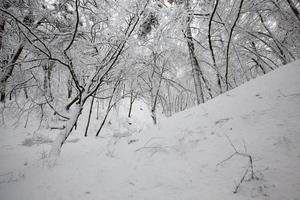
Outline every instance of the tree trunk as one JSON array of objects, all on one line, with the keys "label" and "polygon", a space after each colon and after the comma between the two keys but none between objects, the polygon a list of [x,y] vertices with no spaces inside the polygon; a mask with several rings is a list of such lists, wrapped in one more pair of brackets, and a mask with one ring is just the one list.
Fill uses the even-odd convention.
[{"label": "tree trunk", "polygon": [[220,75],[216,62],[214,51],[213,49],[211,37],[212,37],[211,32],[212,26],[212,22],[215,12],[216,12],[219,1],[220,0],[216,0],[216,2],[212,13],[211,14],[209,22],[208,36],[209,42],[209,46],[211,54],[211,55],[213,62],[213,67],[215,68],[217,75],[217,83],[219,88],[219,92],[221,95],[222,91],[221,79]]},{"label": "tree trunk", "polygon": [[111,96],[108,104],[106,113],[104,117],[98,130],[97,129],[96,137],[98,137],[104,125],[111,110],[111,109],[113,106],[111,105],[112,101],[115,91],[115,89],[114,89]]},{"label": "tree trunk", "polygon": [[6,67],[5,65],[4,67],[1,71],[0,82],[0,102],[5,102],[6,90],[6,88],[7,82],[10,76],[12,75],[14,68],[15,65],[14,64],[18,59],[20,56],[24,47],[24,45],[22,42],[18,47],[11,60]]},{"label": "tree trunk", "polygon": [[86,126],[85,135],[83,136],[87,137],[89,127],[92,111],[95,97],[95,93],[92,98],[92,99],[89,112],[88,121]]},{"label": "tree trunk", "polygon": [[43,66],[44,73],[44,77],[43,88],[46,95],[50,97],[52,96],[51,89],[51,76],[54,63],[48,63]]},{"label": "tree trunk", "polygon": [[132,108],[134,100],[133,91],[131,91],[130,96],[130,106],[129,104],[130,108],[129,106],[128,118],[132,118],[131,117]]},{"label": "tree trunk", "polygon": [[115,94],[115,92],[116,92],[121,80],[121,74],[118,80],[117,80],[115,84],[110,98],[109,101],[107,108],[107,109],[104,119],[103,119],[101,124],[96,134],[96,137],[99,136],[100,132],[102,129],[105,123],[109,113],[110,112],[112,107],[114,106],[116,102],[113,105],[112,102],[113,98]]},{"label": "tree trunk", "polygon": [[244,0],[241,0],[240,3],[238,13],[232,26],[230,30],[228,41],[226,53],[226,71],[225,75],[226,89],[228,92],[229,88],[228,76],[229,66],[229,57],[230,45],[232,37],[233,31],[236,25],[240,15],[242,8],[242,7]]},{"label": "tree trunk", "polygon": [[96,137],[98,137],[107,119],[109,113],[111,109],[111,107],[109,108],[108,109],[105,115],[105,116],[102,121],[100,126],[96,134]]},{"label": "tree trunk", "polygon": [[25,98],[28,99],[29,98],[26,84],[25,82],[23,90],[24,92]]},{"label": "tree trunk", "polygon": [[61,148],[71,133],[73,129],[76,125],[78,119],[81,114],[83,108],[83,104],[75,104],[71,110],[70,118],[71,119],[67,121],[66,128],[60,132],[59,136],[56,139],[53,143],[52,146],[51,150],[48,157],[49,165],[52,166],[54,165],[56,160],[60,154],[61,150]]},{"label": "tree trunk", "polygon": [[4,15],[0,14],[0,49],[2,49],[3,40],[1,39],[3,39],[5,24],[5,19]]},{"label": "tree trunk", "polygon": [[100,119],[99,118],[99,100],[97,98],[97,107],[96,120]]},{"label": "tree trunk", "polygon": [[72,92],[73,88],[72,83],[72,79],[71,75],[68,79],[67,84],[67,89],[68,99],[72,97]]},{"label": "tree trunk", "polygon": [[158,98],[161,85],[163,77],[164,69],[164,65],[162,69],[163,70],[161,70],[159,82],[156,92],[154,95],[154,99],[153,104],[151,110],[151,117],[153,120],[154,125],[156,125],[157,124],[156,109]]},{"label": "tree trunk", "polygon": [[[3,37],[5,28],[6,21],[6,19],[5,15],[1,14],[0,15],[0,51],[3,47],[2,48],[3,44],[3,39],[2,41]],[[7,9],[11,6],[10,3],[11,2],[1,0],[0,5],[0,7]]]},{"label": "tree trunk", "polygon": [[[186,36],[189,53],[190,61],[192,68],[192,73],[194,81],[195,89],[197,100],[197,104],[200,104],[204,102],[204,98],[202,89],[200,75],[201,75],[200,71],[201,71],[198,61],[195,54],[193,39],[190,25],[192,20],[191,16],[188,14],[186,22],[187,22],[186,29]],[[186,7],[186,11],[189,12],[190,8],[189,0],[186,0],[185,7]]]}]

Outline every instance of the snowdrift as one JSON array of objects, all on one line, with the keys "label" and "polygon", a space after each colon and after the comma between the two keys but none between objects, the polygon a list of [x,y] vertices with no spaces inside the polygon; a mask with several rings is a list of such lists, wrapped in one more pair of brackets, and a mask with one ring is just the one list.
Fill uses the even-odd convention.
[{"label": "snowdrift", "polygon": [[[81,132],[72,135],[63,149],[61,157],[55,167],[49,169],[44,155],[52,141],[23,145],[28,133],[24,130],[3,129],[0,133],[1,140],[0,145],[0,199],[9,200],[71,199],[132,200],[151,200],[155,199],[168,200],[180,199],[185,200],[195,200],[199,199],[210,200],[255,199],[290,200],[300,199],[300,65],[300,61],[296,61],[255,80],[251,81],[204,104],[162,120],[157,127],[141,126],[143,130],[129,132],[129,134],[104,135],[98,138],[91,137],[83,138]],[[249,172],[241,182],[242,178],[249,166],[249,158],[237,155],[229,157],[236,151],[249,155],[253,158],[253,167],[256,179],[251,179]],[[232,193],[240,183],[237,193]]]}]

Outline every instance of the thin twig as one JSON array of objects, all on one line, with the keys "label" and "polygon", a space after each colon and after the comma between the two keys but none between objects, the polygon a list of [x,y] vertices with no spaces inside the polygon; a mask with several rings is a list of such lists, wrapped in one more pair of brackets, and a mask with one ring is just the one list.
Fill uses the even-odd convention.
[{"label": "thin twig", "polygon": [[250,167],[249,165],[248,167],[245,171],[244,174],[240,180],[238,184],[233,192],[233,193],[237,193],[238,190],[241,184],[244,180],[247,174]]}]

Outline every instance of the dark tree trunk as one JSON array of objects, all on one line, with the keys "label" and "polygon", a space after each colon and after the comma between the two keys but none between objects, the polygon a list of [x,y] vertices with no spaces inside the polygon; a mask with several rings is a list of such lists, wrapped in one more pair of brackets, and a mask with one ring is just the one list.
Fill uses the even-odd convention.
[{"label": "dark tree trunk", "polygon": [[6,92],[6,88],[7,82],[10,76],[12,75],[14,68],[15,65],[14,64],[18,59],[20,56],[24,47],[24,45],[22,42],[18,47],[10,62],[9,62],[7,66],[4,66],[4,69],[2,69],[0,80],[0,102],[4,102],[5,100]]},{"label": "dark tree trunk", "polygon": [[86,126],[85,135],[83,136],[87,137],[89,127],[92,111],[94,102],[95,96],[93,95],[90,108],[89,112],[88,121]]},{"label": "dark tree trunk", "polygon": [[4,15],[1,15],[0,13],[0,49],[2,49],[3,39],[2,41],[4,32],[5,24],[5,19]]},{"label": "dark tree trunk", "polygon": [[67,90],[68,98],[71,98],[72,96],[72,89],[73,91],[72,84],[72,78],[69,78],[67,84]]},{"label": "dark tree trunk", "polygon": [[209,46],[211,54],[211,55],[213,62],[213,66],[216,71],[217,75],[217,82],[219,89],[220,95],[222,92],[221,78],[219,72],[219,71],[217,66],[214,52],[212,44],[212,39],[211,41],[212,34],[211,36],[212,23],[215,12],[216,12],[219,1],[220,0],[216,0],[216,2],[212,13],[211,14],[209,22],[208,36],[209,42]]},{"label": "dark tree trunk", "polygon": [[99,136],[100,133],[105,123],[109,113],[110,113],[110,112],[112,108],[115,105],[116,101],[113,105],[112,102],[113,98],[118,86],[119,86],[120,82],[120,81],[121,75],[115,84],[110,98],[109,101],[107,108],[107,110],[104,118],[96,134],[96,137]]},{"label": "dark tree trunk", "polygon": [[[190,61],[192,68],[192,73],[194,81],[195,89],[197,100],[197,104],[200,104],[204,102],[204,98],[202,88],[200,76],[201,76],[201,71],[200,66],[196,57],[194,47],[193,39],[190,25],[192,20],[191,15],[190,17],[189,13],[186,22],[187,22],[186,29],[186,36],[189,53]],[[189,0],[186,0],[185,7],[186,7],[186,11],[189,12],[190,8],[190,5]]]},{"label": "dark tree trunk", "polygon": [[229,54],[231,41],[234,29],[240,16],[240,15],[242,8],[242,7],[244,0],[241,0],[240,3],[238,13],[232,26],[230,30],[228,41],[226,52],[226,70],[225,75],[226,89],[228,92],[229,88],[228,76],[229,68]]},{"label": "dark tree trunk", "polygon": [[131,118],[132,106],[133,106],[134,98],[133,91],[131,91],[130,96],[130,106],[129,104],[130,108],[129,106],[128,118]]},{"label": "dark tree trunk", "polygon": [[24,85],[23,91],[24,89],[24,94],[26,99],[28,99],[29,96],[28,95],[27,87],[26,86],[26,82]]}]

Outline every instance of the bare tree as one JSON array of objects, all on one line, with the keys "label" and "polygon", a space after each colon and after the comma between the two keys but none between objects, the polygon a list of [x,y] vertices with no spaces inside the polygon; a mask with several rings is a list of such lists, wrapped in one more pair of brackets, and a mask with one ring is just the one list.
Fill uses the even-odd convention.
[{"label": "bare tree", "polygon": [[190,26],[192,19],[191,14],[189,13],[191,8],[190,7],[190,0],[186,0],[185,3],[185,8],[187,13],[186,26],[185,34],[187,42],[189,53],[190,61],[192,69],[192,73],[194,81],[196,95],[197,97],[197,104],[200,104],[204,102],[204,98],[202,86],[201,81],[201,72],[200,66],[195,54],[195,48],[194,46],[192,33],[191,28],[191,24]]},{"label": "bare tree", "polygon": [[211,35],[212,24],[213,18],[218,6],[219,0],[216,0],[216,3],[215,4],[209,20],[208,31],[209,46],[211,54],[211,55],[213,62],[213,66],[215,69],[217,73],[217,81],[219,82],[217,82],[220,92],[221,93],[222,93],[222,89],[221,80],[220,74],[216,63],[216,60],[212,44],[212,33]]},{"label": "bare tree", "polygon": [[[78,119],[88,98],[95,94],[95,93],[103,83],[103,81],[107,78],[109,74],[114,68],[120,56],[124,50],[125,45],[128,39],[136,28],[139,21],[143,13],[149,2],[147,1],[144,6],[139,12],[139,13],[129,18],[125,32],[124,39],[119,42],[116,48],[112,48],[113,52],[111,56],[105,64],[97,69],[90,77],[87,81],[84,87],[80,85],[79,81],[73,69],[72,60],[69,60],[69,64],[66,65],[70,72],[75,83],[78,93],[76,97],[67,105],[67,109],[73,105],[70,115],[70,120],[66,124],[66,130],[62,131],[58,137],[53,145],[50,153],[50,157],[57,157],[60,153],[61,148],[71,133],[73,129],[76,125]],[[74,35],[72,40],[65,50],[65,54],[68,58],[67,52],[71,47],[73,43],[75,37]],[[76,35],[78,29],[76,27],[73,34]],[[78,5],[76,11],[78,17],[78,7]],[[75,25],[78,26],[78,23]],[[77,16],[77,20],[79,19]],[[107,58],[104,59],[107,60]]]}]

